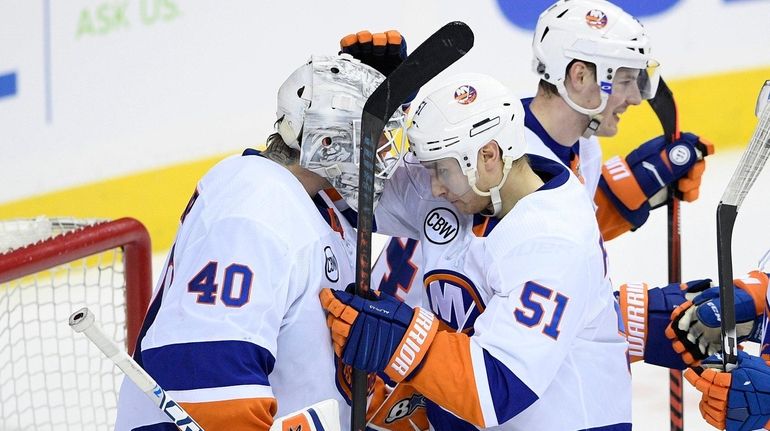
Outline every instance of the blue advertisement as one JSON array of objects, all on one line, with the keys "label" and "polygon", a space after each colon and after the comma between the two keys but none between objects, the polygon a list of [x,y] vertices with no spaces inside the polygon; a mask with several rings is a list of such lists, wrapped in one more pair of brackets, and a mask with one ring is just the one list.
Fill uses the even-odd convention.
[{"label": "blue advertisement", "polygon": [[17,75],[14,71],[10,73],[0,73],[0,99],[16,95],[17,91]]},{"label": "blue advertisement", "polygon": [[[554,0],[529,0],[525,1],[517,0],[496,0],[498,6],[508,21],[515,26],[527,30],[534,30],[539,14],[549,6],[554,3]],[[613,0],[612,2],[634,16],[641,19],[645,17],[657,15],[665,12],[685,0]],[[721,0],[726,3],[733,3],[742,2],[748,0]]]}]

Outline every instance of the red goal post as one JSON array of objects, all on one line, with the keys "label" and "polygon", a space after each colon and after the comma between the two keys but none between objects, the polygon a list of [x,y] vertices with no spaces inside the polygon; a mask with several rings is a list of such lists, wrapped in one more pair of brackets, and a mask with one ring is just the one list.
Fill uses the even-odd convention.
[{"label": "red goal post", "polygon": [[117,394],[122,375],[85,340],[77,339],[68,326],[68,314],[86,305],[98,313],[105,332],[132,352],[149,302],[152,288],[152,260],[149,233],[139,221],[129,218],[107,221],[40,218],[36,219],[0,221],[0,363],[0,430],[28,429],[50,430],[89,429],[111,429],[115,416]]}]

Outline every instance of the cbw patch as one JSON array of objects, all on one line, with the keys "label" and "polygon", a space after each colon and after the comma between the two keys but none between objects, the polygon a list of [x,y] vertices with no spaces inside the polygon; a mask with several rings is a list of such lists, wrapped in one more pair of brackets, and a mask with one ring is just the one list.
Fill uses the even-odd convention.
[{"label": "cbw patch", "polygon": [[337,282],[339,279],[339,271],[337,259],[332,250],[329,246],[324,247],[325,263],[325,274],[328,280],[332,282]]},{"label": "cbw patch", "polygon": [[439,245],[447,244],[452,241],[457,235],[459,228],[459,223],[457,215],[448,208],[439,207],[430,211],[426,217],[424,223],[424,235],[430,242]]}]

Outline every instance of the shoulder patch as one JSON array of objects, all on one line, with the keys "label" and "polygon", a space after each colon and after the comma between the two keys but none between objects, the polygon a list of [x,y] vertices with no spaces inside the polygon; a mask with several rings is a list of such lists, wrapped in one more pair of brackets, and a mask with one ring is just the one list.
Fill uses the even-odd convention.
[{"label": "shoulder patch", "polygon": [[328,280],[332,282],[337,282],[339,279],[339,274],[338,263],[336,258],[330,246],[326,246],[324,249],[325,261],[325,274]]},{"label": "shoulder patch", "polygon": [[424,222],[424,236],[432,243],[440,245],[449,243],[456,237],[459,229],[459,221],[457,215],[450,209],[442,207],[438,207],[430,211],[427,215]]}]

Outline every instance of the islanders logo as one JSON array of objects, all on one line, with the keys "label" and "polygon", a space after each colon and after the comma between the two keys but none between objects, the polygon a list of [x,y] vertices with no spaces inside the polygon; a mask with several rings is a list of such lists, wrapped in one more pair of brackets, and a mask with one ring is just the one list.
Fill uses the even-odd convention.
[{"label": "islanders logo", "polygon": [[430,308],[440,319],[440,328],[449,329],[453,331],[461,331],[467,334],[472,333],[475,320],[485,310],[485,303],[478,289],[470,279],[462,274],[450,270],[440,269],[427,272],[424,277],[424,285],[426,289]]},{"label": "islanders logo", "polygon": [[462,85],[455,90],[454,95],[454,99],[459,103],[465,105],[469,104],[475,101],[477,94],[476,89],[469,85]]},{"label": "islanders logo", "polygon": [[586,15],[586,22],[588,26],[597,29],[601,29],[605,27],[608,21],[606,14],[600,10],[594,9],[589,11]]}]

